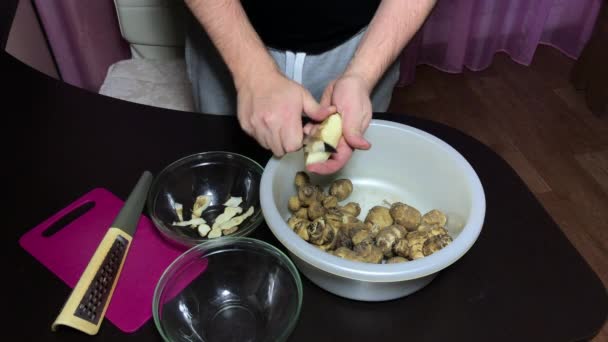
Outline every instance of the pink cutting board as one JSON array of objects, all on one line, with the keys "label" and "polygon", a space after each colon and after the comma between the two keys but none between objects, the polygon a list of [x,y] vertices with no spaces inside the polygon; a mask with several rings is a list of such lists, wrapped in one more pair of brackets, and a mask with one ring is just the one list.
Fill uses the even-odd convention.
[{"label": "pink cutting board", "polygon": [[[20,245],[35,258],[69,286],[74,287],[100,242],[122,207],[124,202],[106,189],[96,188],[83,196],[22,236],[19,241]],[[125,263],[105,317],[122,331],[129,333],[134,332],[152,317],[152,303],[155,286],[166,268],[185,250],[168,243],[158,232],[150,219],[142,215]],[[94,207],[49,237],[43,236],[43,232],[59,220],[77,208],[92,202]],[[57,313],[62,309],[58,307]]]}]

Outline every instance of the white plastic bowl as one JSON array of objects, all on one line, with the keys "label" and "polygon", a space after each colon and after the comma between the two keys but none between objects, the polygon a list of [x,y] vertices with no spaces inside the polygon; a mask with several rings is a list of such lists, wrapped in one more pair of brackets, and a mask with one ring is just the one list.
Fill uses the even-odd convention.
[{"label": "white plastic bowl", "polygon": [[408,295],[424,287],[441,271],[462,257],[476,241],[481,231],[485,215],[485,193],[476,172],[460,153],[443,141],[421,130],[402,124],[380,120],[372,120],[365,136],[373,144],[369,151],[356,151],[346,167],[336,174],[329,176],[310,175],[314,184],[327,185],[334,179],[347,177],[354,183],[354,191],[345,202],[354,201],[361,205],[361,220],[371,207],[382,204],[383,200],[404,202],[415,207],[423,213],[438,208],[448,216],[447,229],[455,240],[447,247],[427,257],[399,264],[367,264],[339,258],[319,249],[300,238],[288,226],[286,221],[290,216],[287,206],[288,198],[296,193],[294,182],[295,173],[305,169],[302,152],[293,153],[279,159],[274,157],[269,160],[262,175],[260,197],[264,217],[269,227],[278,240],[287,248],[290,256],[300,271],[315,284],[334,294],[355,300],[374,301],[390,300]]}]

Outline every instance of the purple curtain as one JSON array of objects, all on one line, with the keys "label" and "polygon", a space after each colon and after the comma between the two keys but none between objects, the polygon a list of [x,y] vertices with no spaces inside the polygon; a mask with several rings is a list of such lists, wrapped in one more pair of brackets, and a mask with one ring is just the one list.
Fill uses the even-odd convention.
[{"label": "purple curtain", "polygon": [[131,57],[128,45],[121,36],[113,0],[34,0],[37,9],[43,26],[48,38],[60,72],[64,81],[76,86],[97,92],[105,77],[109,66],[117,61]]},{"label": "purple curtain", "polygon": [[[416,65],[427,64],[447,72],[462,72],[465,67],[471,70],[480,70],[489,66],[495,53],[501,51],[508,53],[515,61],[528,66],[538,44],[546,44],[556,47],[572,58],[577,58],[591,34],[602,0],[439,0],[431,15],[403,52],[401,58],[401,76],[398,85],[403,86],[414,81]],[[128,44],[121,38],[113,0],[33,0],[36,5],[63,78],[68,83],[94,91],[98,91],[109,66],[119,60],[130,58]]]},{"label": "purple curtain", "polygon": [[447,72],[454,73],[462,72],[465,67],[473,71],[483,69],[489,66],[495,53],[503,51],[509,54],[513,60],[524,65],[530,64],[538,44],[547,44],[559,49],[572,58],[576,59],[589,39],[603,0],[439,0],[423,26],[413,38],[403,52],[401,58],[401,74],[398,86],[404,86],[414,82],[416,65],[426,64]]}]

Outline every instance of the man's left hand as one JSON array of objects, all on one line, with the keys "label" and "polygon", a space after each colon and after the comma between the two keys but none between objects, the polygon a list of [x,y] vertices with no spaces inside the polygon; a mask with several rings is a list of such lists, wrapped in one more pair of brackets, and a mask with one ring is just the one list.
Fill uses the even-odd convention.
[{"label": "man's left hand", "polygon": [[[363,136],[370,123],[372,116],[372,108],[370,97],[372,88],[364,78],[358,75],[350,74],[345,74],[333,81],[328,85],[323,94],[321,100],[321,105],[325,107],[334,105],[339,113],[341,113],[343,122],[343,137],[338,144],[336,153],[332,154],[331,158],[325,162],[312,164],[307,167],[308,171],[319,174],[331,174],[336,172],[343,168],[350,159],[355,149],[366,150],[372,146]],[[304,133],[309,134],[316,129],[316,125],[312,124],[307,124],[304,128]]]}]

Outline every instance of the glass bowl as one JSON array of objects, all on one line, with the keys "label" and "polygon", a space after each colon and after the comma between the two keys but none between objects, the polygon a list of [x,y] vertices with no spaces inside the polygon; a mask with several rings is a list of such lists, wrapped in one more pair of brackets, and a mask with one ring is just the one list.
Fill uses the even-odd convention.
[{"label": "glass bowl", "polygon": [[254,341],[285,341],[293,330],[299,317],[303,294],[301,280],[296,268],[287,256],[274,246],[262,241],[245,237],[227,237],[220,239],[212,239],[193,247],[182,254],[165,270],[156,287],[153,299],[153,315],[155,324],[163,339],[167,341],[237,341],[241,342]]},{"label": "glass bowl", "polygon": [[259,198],[259,189],[263,167],[251,159],[236,153],[221,151],[213,151],[194,154],[180,159],[170,164],[157,175],[152,184],[147,200],[147,209],[151,219],[164,237],[173,242],[184,247],[189,248],[210,239],[206,237],[201,237],[196,227],[173,225],[178,219],[175,208],[176,203],[183,205],[183,220],[190,220],[192,208],[197,196],[202,195],[210,196],[211,200],[208,209],[204,210],[201,217],[211,226],[217,216],[224,211],[224,203],[231,197],[242,197],[243,214],[250,207],[254,208],[253,214],[240,224],[238,230],[229,236],[246,236],[253,232],[263,220]]}]

